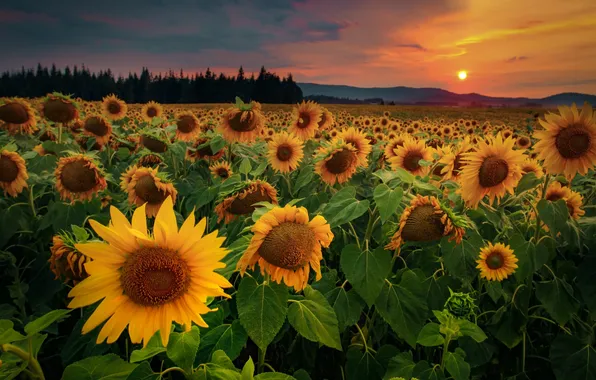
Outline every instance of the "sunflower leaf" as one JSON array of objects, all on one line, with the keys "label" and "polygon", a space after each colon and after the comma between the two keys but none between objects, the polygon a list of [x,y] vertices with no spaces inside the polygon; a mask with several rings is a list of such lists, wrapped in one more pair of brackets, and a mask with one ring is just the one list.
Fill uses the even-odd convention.
[{"label": "sunflower leaf", "polygon": [[53,310],[39,318],[27,324],[24,329],[25,333],[30,336],[42,331],[53,323],[60,320],[65,318],[65,316],[71,312],[71,310],[57,309],[58,310]]},{"label": "sunflower leaf", "polygon": [[98,380],[102,379],[119,380],[127,379],[129,375],[138,365],[126,362],[115,354],[107,354],[109,355],[89,357],[69,365],[64,371],[62,380]]},{"label": "sunflower leaf", "polygon": [[169,359],[186,371],[191,372],[192,367],[199,347],[200,339],[200,332],[198,326],[193,326],[190,331],[181,333],[173,332],[170,335],[166,353]]},{"label": "sunflower leaf", "polygon": [[373,196],[378,208],[382,222],[385,223],[396,211],[402,199],[403,195],[403,189],[399,188],[392,190],[385,184],[379,184],[374,190]]},{"label": "sunflower leaf", "polygon": [[464,358],[465,352],[458,348],[455,353],[451,352],[447,352],[445,359],[445,367],[454,380],[468,380],[470,376],[470,365],[466,362]]},{"label": "sunflower leaf", "polygon": [[343,248],[340,259],[340,265],[348,280],[357,292],[366,302],[370,307],[374,303],[383,287],[383,284],[390,270],[391,258],[390,254],[381,247],[373,251],[361,250],[355,245],[349,245]]},{"label": "sunflower leaf", "polygon": [[380,379],[384,372],[383,368],[372,353],[365,350],[363,353],[358,347],[351,347],[346,354],[346,366],[345,366],[347,378],[348,380],[367,379]]},{"label": "sunflower leaf", "polygon": [[596,349],[591,345],[586,343],[576,336],[570,336],[560,333],[551,345],[550,354],[551,365],[558,380],[577,380],[592,379],[596,378]]},{"label": "sunflower leaf", "polygon": [[572,317],[574,313],[578,311],[579,307],[579,302],[574,296],[573,288],[564,279],[556,278],[552,281],[544,282],[544,281],[536,283],[536,296],[555,321],[562,325],[568,322]]}]

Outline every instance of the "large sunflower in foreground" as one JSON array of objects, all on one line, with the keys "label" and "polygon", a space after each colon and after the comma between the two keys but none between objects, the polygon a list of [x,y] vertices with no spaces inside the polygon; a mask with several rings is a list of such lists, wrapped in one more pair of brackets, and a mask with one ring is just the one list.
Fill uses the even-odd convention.
[{"label": "large sunflower in foreground", "polygon": [[218,216],[218,223],[223,219],[226,224],[234,220],[239,216],[252,214],[256,207],[254,204],[260,202],[268,202],[274,204],[278,204],[277,193],[276,189],[268,183],[264,181],[257,180],[248,183],[243,187],[221,201],[215,208],[215,212]]},{"label": "large sunflower in foreground", "polygon": [[161,341],[164,347],[168,345],[172,322],[176,322],[190,329],[192,322],[203,327],[208,327],[201,315],[213,311],[206,304],[208,298],[220,296],[230,298],[222,288],[233,287],[226,279],[214,271],[227,266],[221,262],[228,252],[222,245],[225,237],[217,237],[217,230],[203,237],[207,222],[205,218],[195,225],[194,213],[190,214],[179,230],[172,200],[168,196],[157,215],[152,235],[148,232],[145,205],[136,209],[130,222],[115,206],[110,208],[111,220],[107,227],[93,220],[88,221],[102,241],[76,244],[75,248],[93,260],[84,266],[90,276],[74,287],[68,295],[74,298],[67,307],[76,308],[87,306],[103,300],[83,326],[82,333],[86,334],[107,320],[99,332],[96,343],[101,343],[107,339],[108,344],[115,342],[127,326],[132,343],[142,343],[145,347],[155,332],[160,331]]},{"label": "large sunflower in foreground", "polygon": [[104,174],[94,160],[82,154],[60,158],[55,171],[56,187],[60,195],[61,199],[66,200],[74,201],[78,200],[83,201],[88,201],[92,200],[93,196],[107,187],[107,183]]},{"label": "large sunflower in foreground", "polygon": [[113,94],[103,97],[101,106],[103,114],[110,120],[115,121],[119,120],[125,117],[128,110],[128,107],[126,103]]},{"label": "large sunflower in foreground", "polygon": [[192,112],[188,111],[180,112],[176,117],[176,139],[183,141],[192,141],[200,134],[201,130],[199,120]]},{"label": "large sunflower in foreground", "polygon": [[445,236],[449,236],[449,241],[454,240],[459,244],[462,239],[468,224],[464,218],[456,216],[452,211],[440,203],[436,197],[416,195],[409,205],[404,211],[400,219],[398,231],[392,236],[391,241],[385,248],[391,250],[399,249],[404,241],[409,242],[428,242],[438,240]]},{"label": "large sunflower in foreground", "polygon": [[268,151],[267,153],[268,161],[272,168],[276,171],[284,173],[289,173],[297,168],[304,155],[303,150],[303,144],[301,140],[295,136],[285,131],[274,135],[268,145]]},{"label": "large sunflower in foreground", "polygon": [[366,138],[366,134],[360,131],[353,127],[351,127],[342,131],[339,135],[345,142],[351,144],[356,150],[357,157],[359,166],[366,167],[368,164],[368,156],[372,150],[372,147],[369,142]]},{"label": "large sunflower in foreground", "polygon": [[223,116],[219,125],[219,131],[227,142],[242,142],[249,143],[254,141],[259,135],[261,131],[265,126],[265,117],[262,112],[260,103],[254,101],[248,104],[243,103],[240,99],[237,99],[237,103],[228,109]]},{"label": "large sunflower in foreground", "polygon": [[308,140],[314,137],[319,125],[322,115],[321,107],[317,104],[311,101],[305,102],[304,101],[293,108],[293,119],[288,129],[288,132],[292,133],[302,140]]},{"label": "large sunflower in foreground", "polygon": [[596,165],[596,116],[589,104],[585,103],[580,112],[574,103],[571,107],[559,106],[560,115],[549,113],[545,115],[545,120],[540,120],[540,124],[545,128],[534,132],[534,137],[539,141],[534,144],[534,151],[538,152],[538,158],[544,161],[545,171],[550,174],[563,174],[570,180],[578,173],[583,175]]},{"label": "large sunflower in foreground", "polygon": [[28,173],[27,172],[25,161],[18,153],[5,150],[1,150],[0,153],[0,187],[3,191],[5,196],[7,194],[14,198],[24,190],[27,186]]},{"label": "large sunflower in foreground", "polygon": [[141,115],[144,121],[151,122],[155,117],[159,118],[163,114],[163,110],[162,106],[158,103],[153,101],[151,101],[142,106]]},{"label": "large sunflower in foreground", "polygon": [[332,186],[336,183],[345,183],[353,176],[357,169],[358,165],[358,157],[356,149],[350,144],[341,139],[335,139],[329,144],[320,148],[318,153],[315,158],[315,173],[319,174],[324,182]]},{"label": "large sunflower in foreground", "polygon": [[109,140],[112,133],[112,126],[110,122],[103,117],[99,115],[92,115],[85,118],[83,122],[83,129],[86,135],[95,138],[96,142],[101,145],[105,145]]},{"label": "large sunflower in foreground", "polygon": [[158,172],[158,168],[143,167],[131,166],[121,177],[121,187],[123,191],[127,192],[129,204],[139,206],[146,205],[147,217],[154,217],[158,212],[163,203],[167,198],[171,198],[172,203],[176,201],[177,191],[173,185],[163,174]]},{"label": "large sunflower in foreground", "polygon": [[460,192],[467,205],[475,208],[487,194],[492,204],[494,198],[500,199],[508,192],[512,194],[522,175],[521,167],[524,161],[523,151],[514,150],[515,141],[511,138],[504,139],[500,134],[485,141],[479,141],[475,151],[463,154],[462,161],[464,165],[459,180],[461,184]]},{"label": "large sunflower in foreground", "polygon": [[428,173],[430,167],[421,165],[420,160],[430,161],[429,162],[433,160],[432,151],[422,140],[409,139],[404,141],[403,146],[398,146],[395,150],[395,157],[389,158],[388,161],[393,169],[402,168],[415,175],[423,176]]},{"label": "large sunflower in foreground", "polygon": [[37,121],[34,110],[26,100],[21,98],[9,98],[0,100],[0,120],[7,124],[1,126],[11,134],[21,133],[24,134],[33,134],[37,129]]},{"label": "large sunflower in foreground", "polygon": [[499,243],[494,245],[489,242],[487,246],[483,247],[480,251],[479,259],[477,261],[477,267],[480,271],[480,276],[490,281],[502,281],[515,272],[518,260],[510,246]]},{"label": "large sunflower in foreground", "polygon": [[309,221],[309,216],[307,211],[304,207],[286,206],[284,208],[276,207],[264,214],[251,229],[254,234],[248,247],[238,262],[237,267],[243,276],[247,268],[253,269],[258,262],[262,274],[268,273],[272,280],[280,284],[283,282],[297,291],[303,290],[307,285],[311,268],[316,273],[316,280],[321,279],[320,262],[322,258],[322,247],[329,247],[334,236],[325,218],[319,215]]}]

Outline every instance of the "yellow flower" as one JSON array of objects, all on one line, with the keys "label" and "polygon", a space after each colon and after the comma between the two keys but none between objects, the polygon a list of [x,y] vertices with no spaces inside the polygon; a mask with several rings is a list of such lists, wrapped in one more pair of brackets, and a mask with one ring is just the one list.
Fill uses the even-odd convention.
[{"label": "yellow flower", "polygon": [[286,132],[280,132],[272,137],[271,141],[268,144],[268,150],[267,155],[269,163],[274,170],[284,173],[291,172],[297,168],[304,155],[303,152],[303,142],[295,136]]},{"label": "yellow flower", "polygon": [[518,268],[517,264],[518,260],[510,246],[498,243],[493,246],[489,241],[488,245],[481,249],[479,257],[477,261],[477,267],[480,271],[480,275],[481,277],[491,281],[501,281],[505,279],[510,275],[514,273],[516,268]]},{"label": "yellow flower", "polygon": [[22,192],[24,188],[27,188],[27,183],[28,175],[24,159],[17,153],[4,150],[0,151],[0,188],[5,192],[3,193],[15,197]]}]

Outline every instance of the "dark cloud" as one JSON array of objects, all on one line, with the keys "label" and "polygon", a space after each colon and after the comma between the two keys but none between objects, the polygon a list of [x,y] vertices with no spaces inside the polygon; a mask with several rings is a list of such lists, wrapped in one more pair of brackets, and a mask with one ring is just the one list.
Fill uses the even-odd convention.
[{"label": "dark cloud", "polygon": [[412,44],[400,44],[396,45],[396,47],[401,48],[408,48],[423,51],[427,51],[427,49],[419,44],[415,43],[410,43]]},{"label": "dark cloud", "polygon": [[509,63],[517,62],[529,59],[529,57],[525,56],[514,56],[510,58],[505,61]]}]

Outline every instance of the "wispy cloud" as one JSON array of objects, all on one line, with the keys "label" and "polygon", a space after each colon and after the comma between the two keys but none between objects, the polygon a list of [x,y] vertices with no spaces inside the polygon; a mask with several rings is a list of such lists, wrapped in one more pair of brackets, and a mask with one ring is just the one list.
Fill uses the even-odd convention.
[{"label": "wispy cloud", "polygon": [[526,60],[530,57],[524,56],[514,56],[506,60],[507,63],[510,63],[517,62]]}]

